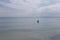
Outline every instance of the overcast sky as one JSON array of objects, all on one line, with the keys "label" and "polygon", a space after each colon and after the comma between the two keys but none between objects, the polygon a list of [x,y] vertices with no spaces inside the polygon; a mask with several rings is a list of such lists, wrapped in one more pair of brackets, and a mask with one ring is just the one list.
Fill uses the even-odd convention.
[{"label": "overcast sky", "polygon": [[37,17],[46,16],[59,17],[60,15],[60,0],[0,0],[0,17]]}]

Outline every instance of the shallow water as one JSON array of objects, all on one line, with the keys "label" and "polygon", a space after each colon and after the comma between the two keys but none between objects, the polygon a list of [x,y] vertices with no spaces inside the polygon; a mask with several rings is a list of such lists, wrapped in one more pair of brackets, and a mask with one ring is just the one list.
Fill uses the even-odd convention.
[{"label": "shallow water", "polygon": [[[0,18],[0,40],[54,40],[55,39],[55,40],[60,40],[60,39],[55,39],[55,38],[53,38],[55,35],[60,35],[60,18],[12,18],[12,17],[2,17]],[[37,20],[39,20],[40,23],[37,23]],[[52,38],[53,38],[53,39]]]}]

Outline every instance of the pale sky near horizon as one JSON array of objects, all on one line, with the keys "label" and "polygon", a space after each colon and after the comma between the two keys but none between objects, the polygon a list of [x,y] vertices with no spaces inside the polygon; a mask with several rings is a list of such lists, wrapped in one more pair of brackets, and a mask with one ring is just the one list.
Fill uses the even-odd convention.
[{"label": "pale sky near horizon", "polygon": [[60,0],[0,0],[0,17],[36,17],[47,16],[51,17],[49,16],[54,17],[60,17]]}]

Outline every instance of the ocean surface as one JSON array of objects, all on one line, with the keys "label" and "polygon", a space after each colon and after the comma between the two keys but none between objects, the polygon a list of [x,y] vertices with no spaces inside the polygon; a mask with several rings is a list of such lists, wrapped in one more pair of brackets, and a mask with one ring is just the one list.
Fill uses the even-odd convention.
[{"label": "ocean surface", "polygon": [[[60,40],[60,18],[27,18],[19,17],[21,18],[17,17],[0,17],[0,40]],[[39,20],[39,23],[37,23],[37,20]]]}]

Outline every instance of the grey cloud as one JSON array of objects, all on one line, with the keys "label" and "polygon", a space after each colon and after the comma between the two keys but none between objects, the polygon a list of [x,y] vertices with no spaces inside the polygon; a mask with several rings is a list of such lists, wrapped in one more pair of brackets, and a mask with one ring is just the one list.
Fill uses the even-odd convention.
[{"label": "grey cloud", "polygon": [[1,8],[8,10],[12,10],[10,11],[14,10],[12,11],[16,10],[16,9],[8,7],[4,5],[0,4],[0,8]]},{"label": "grey cloud", "polygon": [[0,2],[3,2],[10,3],[10,0],[0,0]]},{"label": "grey cloud", "polygon": [[60,10],[59,12],[60,9],[54,8],[57,10],[51,9],[51,10],[48,8],[44,9],[43,9],[41,13],[41,17],[60,17]]},{"label": "grey cloud", "polygon": [[[2,15],[2,16],[4,15],[7,16],[9,14],[9,15],[12,15],[13,13],[16,13],[14,15],[16,16],[16,15],[18,15],[18,14],[20,15],[20,14],[24,14],[26,10],[25,9],[15,9],[15,8],[13,8],[0,4],[0,15]],[[12,13],[12,14],[11,14]],[[6,14],[6,15],[5,14]],[[16,14],[16,15],[15,15]]]},{"label": "grey cloud", "polygon": [[38,2],[37,5],[38,7],[42,7],[46,6],[53,5],[57,3],[60,3],[60,0],[44,0],[46,1],[42,0],[39,4]]},{"label": "grey cloud", "polygon": [[[5,12],[4,11],[2,12],[0,11],[0,13],[2,16],[6,16],[6,15],[4,15],[5,14],[9,15],[9,16],[12,15],[12,16],[32,16],[32,17],[41,17],[41,16],[45,16],[45,17],[56,17],[56,16],[60,16],[60,11],[59,11],[60,9],[59,9],[60,7],[57,9],[57,7],[55,9],[57,9],[57,10],[52,10],[53,8],[50,10],[49,8],[51,6],[53,7],[55,4],[57,4],[56,7],[60,2],[59,0],[43,0],[41,1],[39,0],[40,2],[37,1],[36,3],[34,2],[34,3],[32,3],[32,5],[30,3],[27,3],[27,2],[31,2],[32,0],[31,1],[27,1],[27,0],[21,0],[21,1],[23,1],[23,2],[21,2],[22,5],[18,5],[15,7],[15,4],[13,4],[11,3],[11,4],[10,3],[8,4],[9,1],[6,0],[6,1],[3,0],[0,0],[0,1],[2,1],[2,2],[7,2],[8,5],[7,6],[4,4],[4,5],[0,4],[0,9],[5,10],[6,12]],[[37,9],[40,9],[41,8],[40,12],[37,11]],[[19,2],[20,0],[18,0]],[[9,10],[9,12],[7,12]],[[36,7],[36,10],[35,7]],[[18,4],[20,4],[18,3]],[[37,5],[35,6],[35,5]],[[30,7],[30,6],[32,6]],[[57,4],[58,3],[58,4]],[[10,4],[10,5],[9,4]],[[9,6],[8,6],[9,5]],[[37,7],[36,6],[37,6]],[[15,8],[14,8],[15,7]],[[42,11],[41,11],[42,10]],[[15,14],[14,14],[15,13]]]},{"label": "grey cloud", "polygon": [[29,3],[31,1],[27,0],[23,0],[23,2]]}]

